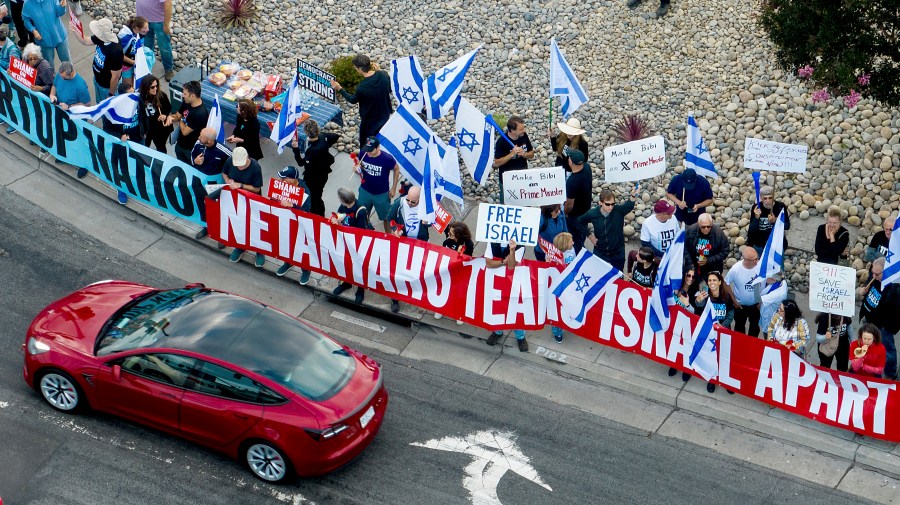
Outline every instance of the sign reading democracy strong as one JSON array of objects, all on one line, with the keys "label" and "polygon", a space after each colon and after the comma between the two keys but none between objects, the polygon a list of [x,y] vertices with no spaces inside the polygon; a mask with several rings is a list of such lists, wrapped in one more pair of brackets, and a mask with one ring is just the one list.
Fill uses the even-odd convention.
[{"label": "sign reading democracy strong", "polygon": [[635,181],[654,177],[663,174],[666,168],[665,157],[665,140],[661,135],[617,145],[606,147],[604,153],[605,181],[613,183]]},{"label": "sign reading democracy strong", "polygon": [[137,200],[175,216],[199,224],[205,223],[205,207],[203,203],[207,194],[205,184],[222,182],[222,176],[210,177],[172,157],[136,143],[125,142],[84,121],[71,119],[67,112],[53,105],[45,95],[26,89],[4,72],[0,72],[0,117],[22,134],[57,158],[75,167],[86,168],[105,183]]},{"label": "sign reading democracy strong", "polygon": [[298,74],[299,78],[298,82],[301,87],[319,95],[328,100],[335,102],[335,91],[330,84],[335,76],[319,68],[301,60],[298,60]]}]

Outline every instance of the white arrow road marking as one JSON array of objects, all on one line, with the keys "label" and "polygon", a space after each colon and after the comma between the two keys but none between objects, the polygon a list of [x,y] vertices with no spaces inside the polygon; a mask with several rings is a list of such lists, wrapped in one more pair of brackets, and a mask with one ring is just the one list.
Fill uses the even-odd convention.
[{"label": "white arrow road marking", "polygon": [[414,443],[410,445],[443,451],[464,453],[474,456],[474,460],[464,468],[463,486],[469,491],[471,502],[475,505],[502,505],[497,496],[497,488],[500,480],[506,472],[510,470],[552,492],[552,488],[542,481],[535,469],[531,466],[529,458],[522,453],[515,441],[517,437],[513,433],[484,430],[469,435],[463,438],[455,437],[447,437],[431,440],[424,443]]}]

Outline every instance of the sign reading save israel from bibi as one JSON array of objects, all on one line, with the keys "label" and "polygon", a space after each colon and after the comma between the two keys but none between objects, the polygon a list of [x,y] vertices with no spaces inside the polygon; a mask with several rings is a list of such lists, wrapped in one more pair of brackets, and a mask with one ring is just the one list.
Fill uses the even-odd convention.
[{"label": "sign reading save israel from bibi", "polygon": [[608,147],[604,149],[604,155],[605,181],[613,183],[634,181],[651,178],[665,173],[665,140],[661,135]]},{"label": "sign reading save israel from bibi", "polygon": [[806,173],[808,146],[789,144],[746,137],[744,149],[744,165],[747,169],[802,173]]},{"label": "sign reading save israel from bibi", "polygon": [[853,317],[855,310],[855,294],[856,272],[854,268],[828,264],[812,261],[809,265],[809,303],[811,311]]},{"label": "sign reading save israel from bibi", "polygon": [[526,207],[481,203],[479,209],[475,239],[480,242],[506,244],[512,239],[519,245],[533,246],[537,244],[538,232],[540,221],[540,208]]},{"label": "sign reading save israel from bibi", "polygon": [[561,167],[552,167],[521,170],[511,170],[504,173],[503,180],[504,199],[507,204],[522,206],[537,207],[544,205],[563,203],[566,199],[565,181],[565,170]]}]

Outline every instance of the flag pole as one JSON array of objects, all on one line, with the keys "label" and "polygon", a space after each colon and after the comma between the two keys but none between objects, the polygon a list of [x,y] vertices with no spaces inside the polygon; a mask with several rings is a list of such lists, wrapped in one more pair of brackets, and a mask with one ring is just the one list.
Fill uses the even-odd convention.
[{"label": "flag pole", "polygon": [[490,114],[489,114],[485,116],[485,120],[492,126],[493,126],[498,133],[502,136],[511,147],[517,147],[513,142],[506,134],[503,130],[496,122]]},{"label": "flag pole", "polygon": [[548,114],[548,125],[552,130],[552,115],[553,99],[553,95],[551,95],[550,98],[550,102]]}]

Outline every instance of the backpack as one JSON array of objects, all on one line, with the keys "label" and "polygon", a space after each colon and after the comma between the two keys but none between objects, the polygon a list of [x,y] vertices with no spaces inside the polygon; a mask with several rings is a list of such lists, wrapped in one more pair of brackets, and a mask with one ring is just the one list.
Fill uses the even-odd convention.
[{"label": "backpack", "polygon": [[356,218],[359,219],[361,218],[360,214],[362,211],[363,215],[362,218],[364,218],[366,223],[365,229],[371,230],[375,230],[375,229],[371,222],[369,218],[369,212],[365,206],[360,206],[356,213]]}]

